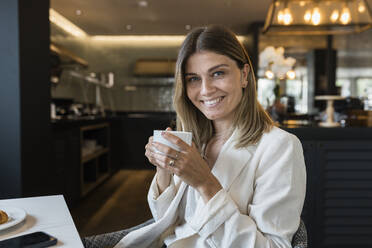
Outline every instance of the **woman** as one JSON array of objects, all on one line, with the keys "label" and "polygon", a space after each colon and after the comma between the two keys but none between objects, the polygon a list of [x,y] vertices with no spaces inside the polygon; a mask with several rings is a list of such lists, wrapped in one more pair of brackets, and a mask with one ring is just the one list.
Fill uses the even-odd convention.
[{"label": "woman", "polygon": [[291,240],[299,225],[305,194],[306,175],[301,144],[296,137],[274,126],[272,121],[257,101],[254,75],[249,58],[245,50],[231,31],[219,26],[193,29],[187,36],[179,52],[176,68],[174,105],[177,113],[177,130],[193,132],[193,145],[189,146],[177,137],[164,131],[162,136],[179,147],[180,152],[160,143],[153,142],[151,136],[146,147],[145,155],[157,170],[148,194],[148,201],[156,223],[128,234],[116,247],[154,247],[164,245],[174,247],[291,247]]}]

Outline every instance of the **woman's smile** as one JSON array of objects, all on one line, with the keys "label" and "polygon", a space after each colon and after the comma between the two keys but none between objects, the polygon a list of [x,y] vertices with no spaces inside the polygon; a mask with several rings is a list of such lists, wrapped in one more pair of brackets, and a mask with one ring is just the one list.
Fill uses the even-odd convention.
[{"label": "woman's smile", "polygon": [[210,100],[201,100],[202,103],[206,106],[210,108],[218,106],[218,105],[224,98],[224,96],[220,96],[222,97],[218,97]]}]

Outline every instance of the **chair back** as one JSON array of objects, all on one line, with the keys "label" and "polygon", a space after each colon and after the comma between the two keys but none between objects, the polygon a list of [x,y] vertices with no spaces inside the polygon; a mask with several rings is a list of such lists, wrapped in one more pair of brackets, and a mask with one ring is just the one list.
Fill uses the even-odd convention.
[{"label": "chair back", "polygon": [[307,240],[307,232],[306,227],[304,223],[301,218],[299,227],[298,229],[294,235],[292,241],[292,247],[295,248],[306,248],[308,247]]}]

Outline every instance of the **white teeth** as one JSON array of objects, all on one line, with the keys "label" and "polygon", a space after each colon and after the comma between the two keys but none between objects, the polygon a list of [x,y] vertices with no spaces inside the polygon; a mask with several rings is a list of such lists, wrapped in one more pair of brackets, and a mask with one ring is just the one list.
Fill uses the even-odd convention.
[{"label": "white teeth", "polygon": [[209,105],[213,105],[221,101],[222,99],[222,97],[218,97],[220,98],[217,98],[213,100],[208,101],[204,101],[204,104]]}]

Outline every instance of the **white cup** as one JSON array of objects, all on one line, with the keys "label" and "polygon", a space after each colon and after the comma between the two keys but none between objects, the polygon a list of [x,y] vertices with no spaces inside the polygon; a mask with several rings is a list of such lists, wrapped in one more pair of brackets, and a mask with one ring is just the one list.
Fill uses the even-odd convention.
[{"label": "white cup", "polygon": [[175,131],[174,131],[154,130],[153,135],[153,141],[156,142],[161,143],[170,147],[178,151],[182,150],[177,146],[174,144],[170,142],[161,135],[162,132],[167,132],[172,134],[180,138],[181,139],[190,146],[192,145],[192,134],[191,132]]}]

